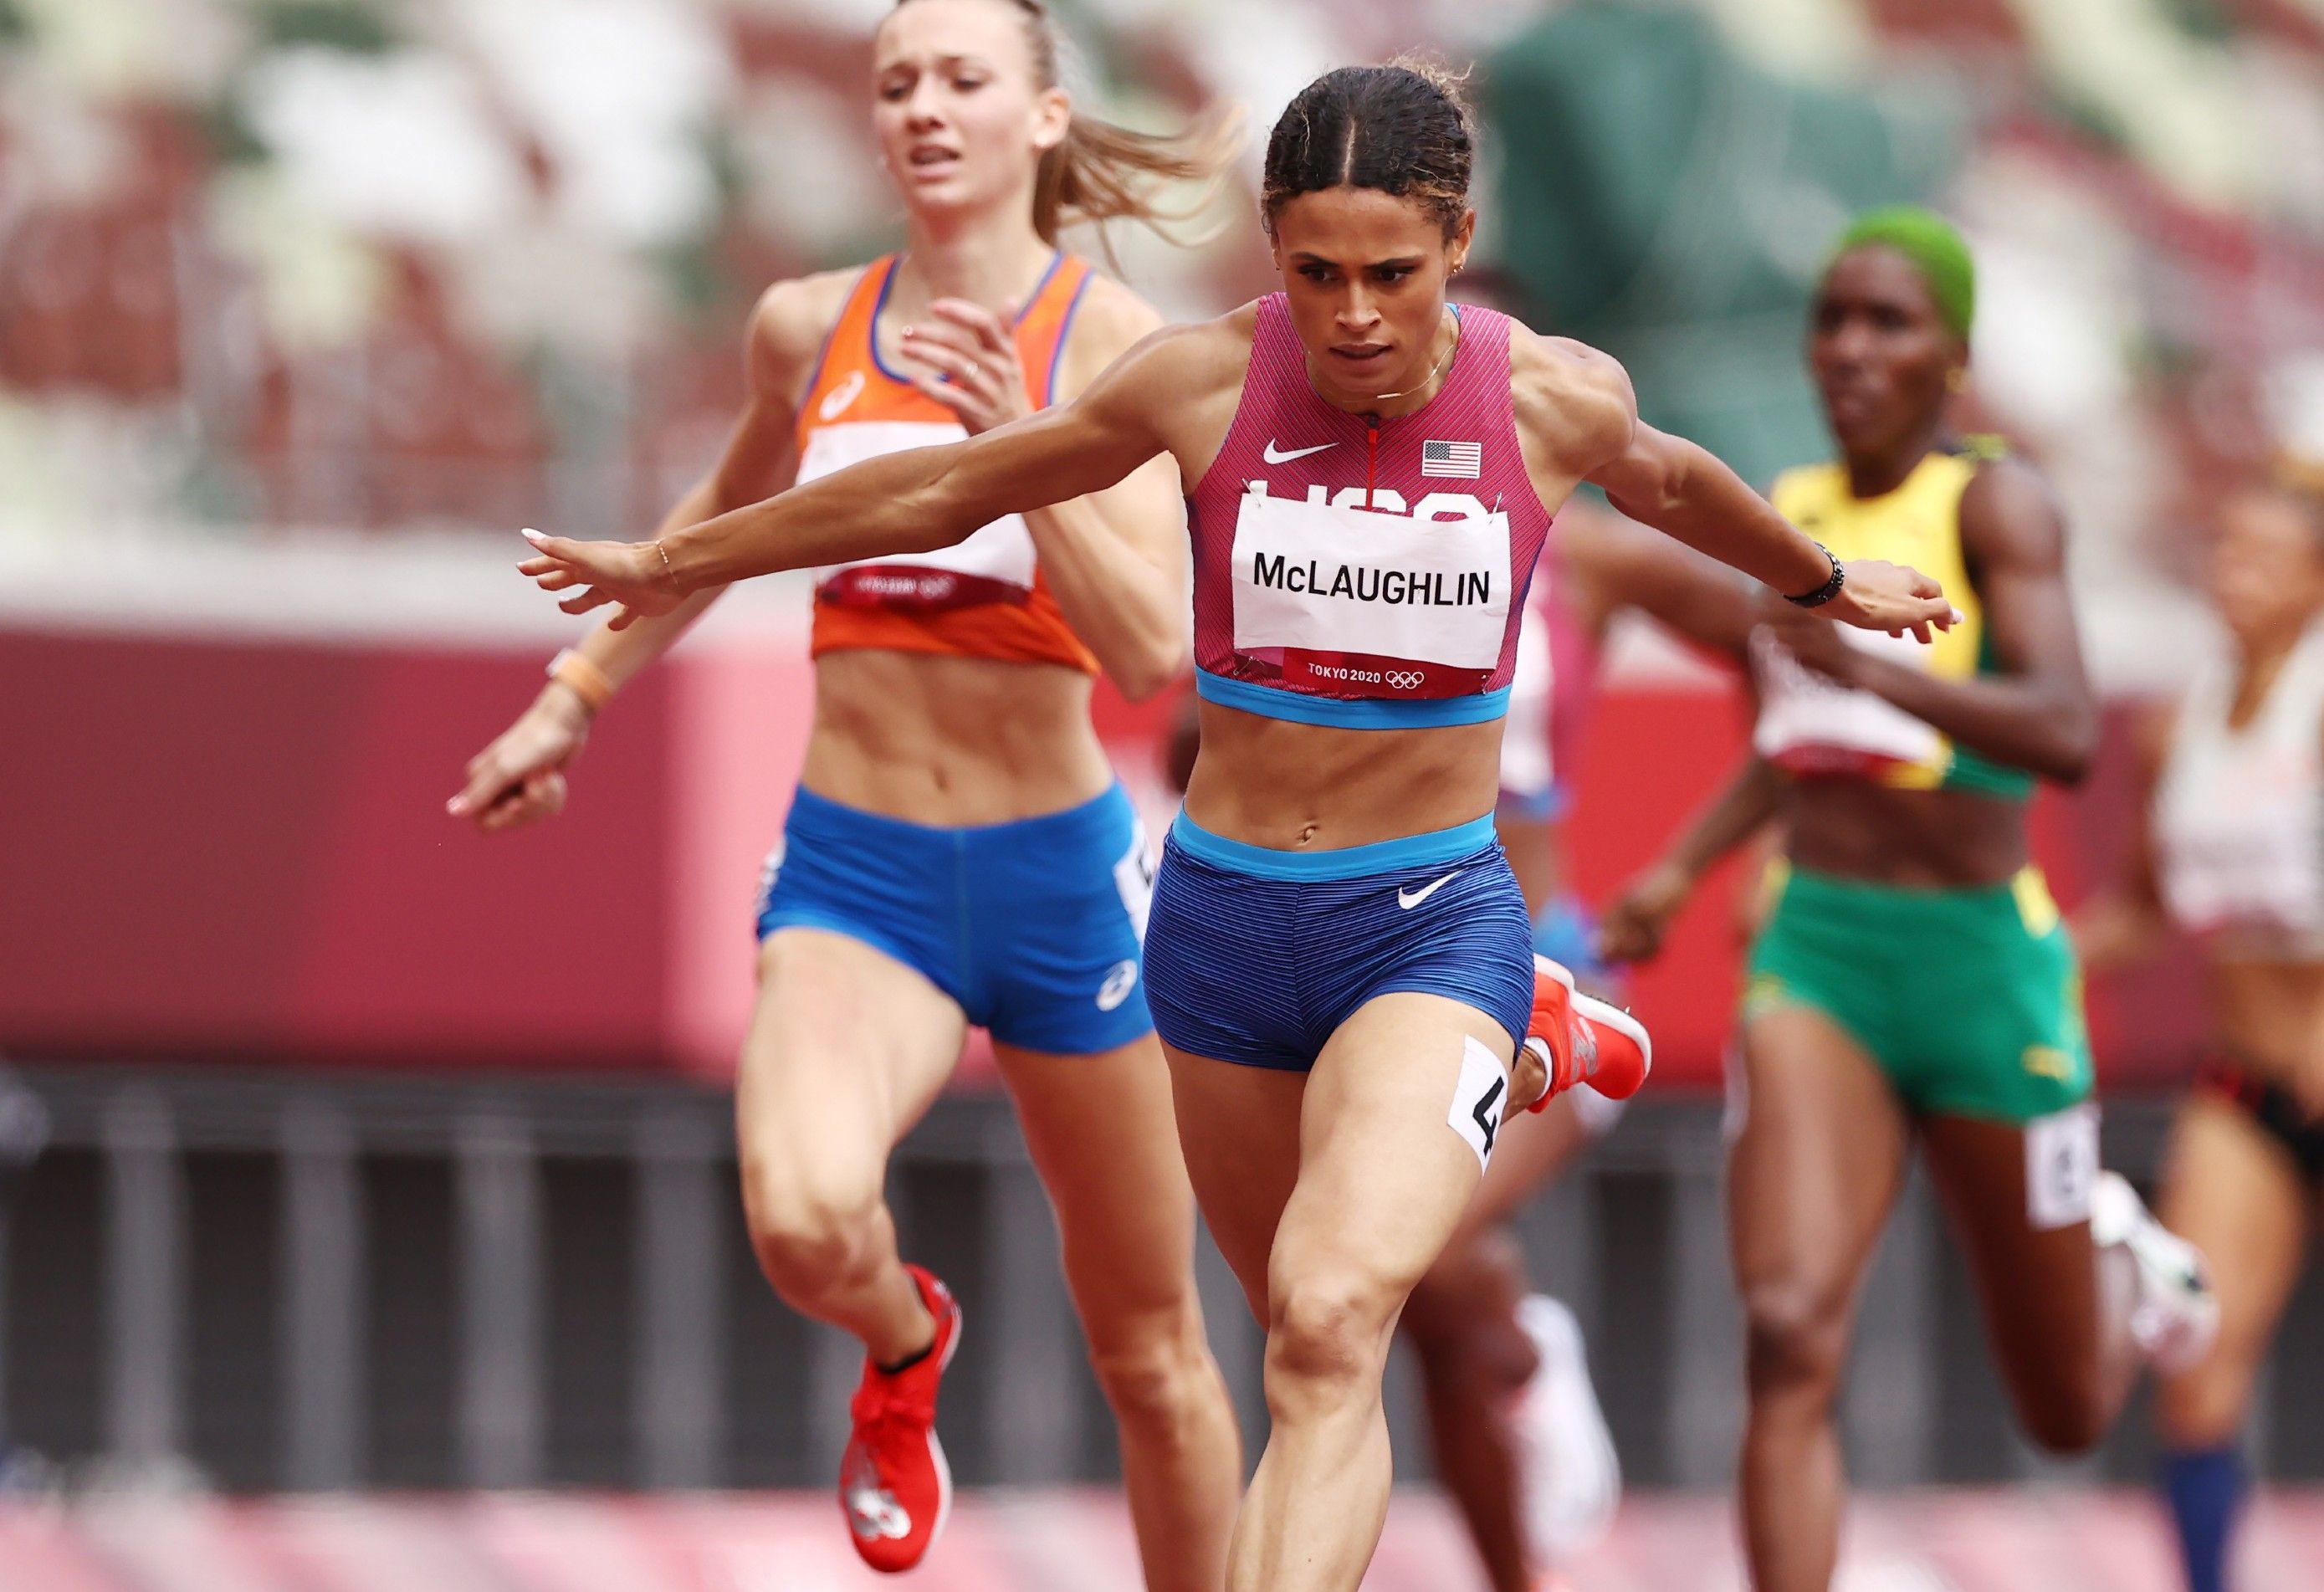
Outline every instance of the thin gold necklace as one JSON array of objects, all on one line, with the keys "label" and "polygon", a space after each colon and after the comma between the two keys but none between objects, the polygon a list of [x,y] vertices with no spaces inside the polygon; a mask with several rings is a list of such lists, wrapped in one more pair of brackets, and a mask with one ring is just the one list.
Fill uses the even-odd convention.
[{"label": "thin gold necklace", "polygon": [[[1458,319],[1448,308],[1444,315],[1453,322],[1454,336],[1420,383],[1412,388],[1392,392],[1373,395],[1370,400],[1374,405],[1395,400],[1428,388],[1449,364],[1457,349],[1460,339]],[[1363,415],[1376,424],[1381,417],[1376,408],[1363,411],[1351,411]],[[1313,365],[1311,360],[1311,381],[1313,377]]]}]

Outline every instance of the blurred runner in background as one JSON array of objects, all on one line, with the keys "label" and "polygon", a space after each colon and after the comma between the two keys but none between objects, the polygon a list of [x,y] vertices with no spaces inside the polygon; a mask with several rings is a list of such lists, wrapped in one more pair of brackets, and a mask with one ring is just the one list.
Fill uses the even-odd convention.
[{"label": "blurred runner in background", "polygon": [[1670,918],[1710,863],[1775,818],[1785,840],[1771,910],[1750,955],[1742,1014],[1741,1123],[1729,1164],[1731,1239],[1748,1324],[1749,1410],[1739,1476],[1743,1526],[1753,1583],[1764,1592],[1824,1592],[1837,1560],[1844,1479],[1833,1415],[1859,1286],[1919,1139],[1976,1278],[2004,1381],[2030,1434],[2046,1449],[2076,1453],[2097,1443],[2121,1408],[2141,1351],[2168,1366],[2199,1356],[2216,1313],[2195,1252],[2153,1222],[2126,1182],[2101,1172],[2080,972],[2061,917],[2028,855],[2025,814],[2036,777],[2079,780],[2095,751],[2098,726],[2064,577],[2064,528],[2041,474],[1993,443],[1955,441],[1947,425],[1950,394],[1966,382],[1975,270],[1964,240],[1934,214],[1902,207],[1863,215],[1838,242],[1812,305],[1806,354],[1841,458],[1784,474],[1771,494],[1781,510],[1845,557],[1907,558],[1941,579],[1963,619],[1925,649],[1846,633],[1818,616],[1773,609],[1752,641],[1761,697],[1753,757],[1722,796],[1608,913],[1603,944],[1619,961],[1652,955]]},{"label": "blurred runner in background", "polygon": [[2207,1354],[2162,1382],[2155,1416],[2164,1447],[2161,1480],[2180,1536],[2190,1592],[2225,1592],[2232,1528],[2246,1486],[2241,1449],[2254,1388],[2304,1263],[2324,1183],[2324,471],[2294,465],[2279,480],[2226,504],[2209,583],[2227,642],[2174,708],[2147,727],[2147,800],[2126,879],[2076,922],[2077,934],[2094,973],[2142,962],[2172,927],[2198,937],[2208,971],[2211,1044],[2177,1123],[2159,1201],[2162,1219],[2205,1254],[2218,1297],[2219,1333]]}]

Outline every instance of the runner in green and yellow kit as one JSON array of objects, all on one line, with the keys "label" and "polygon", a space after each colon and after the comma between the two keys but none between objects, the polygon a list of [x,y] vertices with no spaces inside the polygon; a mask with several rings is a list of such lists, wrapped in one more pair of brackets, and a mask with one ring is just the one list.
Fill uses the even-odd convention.
[{"label": "runner in green and yellow kit", "polygon": [[2098,728],[2063,573],[2064,527],[2040,474],[1997,446],[1953,440],[1947,411],[1967,368],[1975,269],[1960,235],[1926,210],[1871,211],[1841,237],[1817,290],[1806,353],[1840,458],[1785,474],[1772,501],[1840,559],[1893,558],[1932,574],[1962,619],[1927,647],[1874,635],[1858,644],[1812,612],[1776,611],[1753,640],[1761,704],[1752,759],[1718,802],[1606,916],[1605,948],[1618,958],[1651,955],[1669,917],[1711,860],[1774,818],[1784,841],[1746,983],[1738,1096],[1745,1109],[1729,1165],[1731,1242],[1748,1321],[1749,1407],[1738,1484],[1752,1583],[1763,1592],[1823,1592],[1834,1573],[1844,1482],[1831,1411],[1843,1372],[1854,1302],[1918,1137],[1978,1283],[1990,1339],[2019,1415],[2036,1440],[2059,1451],[2088,1449],[2113,1422],[2140,1358],[2196,1352],[2216,1315],[2195,1252],[2154,1224],[2126,1183],[2099,1171],[2090,1058],[2073,949],[2027,849],[2026,810],[2036,777],[2078,780],[2094,753]]}]

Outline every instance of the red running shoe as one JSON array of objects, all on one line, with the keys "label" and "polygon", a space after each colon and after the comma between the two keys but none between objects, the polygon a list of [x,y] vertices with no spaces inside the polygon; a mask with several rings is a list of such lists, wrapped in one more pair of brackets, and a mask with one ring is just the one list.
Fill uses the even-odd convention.
[{"label": "red running shoe", "polygon": [[1576,995],[1574,976],[1560,963],[1536,953],[1536,988],[1523,1048],[1534,1054],[1547,1073],[1547,1084],[1541,1095],[1526,1108],[1537,1113],[1582,1078],[1576,1059],[1572,1010]]},{"label": "red running shoe", "polygon": [[899,1372],[883,1374],[867,1356],[862,1381],[851,1404],[853,1431],[843,1459],[839,1498],[858,1555],[874,1570],[893,1574],[917,1567],[945,1526],[953,1496],[949,1468],[934,1427],[937,1388],[958,1344],[962,1311],[945,1284],[922,1267],[906,1265],[936,1323],[936,1338],[927,1354]]},{"label": "red running shoe", "polygon": [[1524,1046],[1539,1059],[1548,1074],[1549,1088],[1526,1109],[1538,1112],[1565,1090],[1585,1082],[1608,1100],[1626,1100],[1641,1087],[1651,1068],[1651,1043],[1645,1027],[1628,1012],[1576,990],[1572,974],[1564,966],[1536,953],[1536,991]]},{"label": "red running shoe", "polygon": [[1631,1013],[1586,994],[1575,994],[1572,1001],[1575,1053],[1582,1081],[1607,1100],[1627,1100],[1642,1087],[1651,1071],[1651,1042],[1646,1029]]}]

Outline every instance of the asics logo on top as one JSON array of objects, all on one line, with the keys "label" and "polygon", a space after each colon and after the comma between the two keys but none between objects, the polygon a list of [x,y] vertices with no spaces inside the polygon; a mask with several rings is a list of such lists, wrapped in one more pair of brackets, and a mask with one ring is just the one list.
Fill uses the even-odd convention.
[{"label": "asics logo on top", "polygon": [[846,1505],[852,1529],[857,1536],[870,1539],[899,1540],[910,1533],[909,1516],[890,1492],[879,1487],[869,1475],[853,1479],[846,1492]]},{"label": "asics logo on top", "polygon": [[1123,960],[1111,969],[1095,998],[1099,1010],[1111,1012],[1120,1007],[1136,985],[1139,971],[1138,963],[1133,960]]},{"label": "asics logo on top", "polygon": [[864,373],[859,370],[850,373],[844,380],[827,393],[818,407],[819,419],[826,422],[833,420],[848,408],[865,388]]},{"label": "asics logo on top", "polygon": [[1443,886],[1458,876],[1461,870],[1457,870],[1431,882],[1416,892],[1399,888],[1397,894],[1397,901],[1400,908],[1409,910],[1418,906]]},{"label": "asics logo on top", "polygon": [[1337,446],[1337,443],[1328,443],[1291,450],[1281,450],[1271,437],[1263,449],[1263,458],[1268,465],[1280,464],[1303,457]]}]

